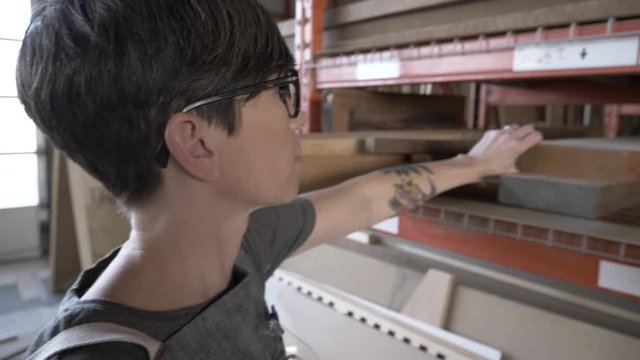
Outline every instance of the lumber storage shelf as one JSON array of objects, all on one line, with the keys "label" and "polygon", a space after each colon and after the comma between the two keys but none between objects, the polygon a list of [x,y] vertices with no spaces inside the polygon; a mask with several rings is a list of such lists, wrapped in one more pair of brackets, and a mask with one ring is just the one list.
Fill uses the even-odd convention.
[{"label": "lumber storage shelf", "polygon": [[[546,30],[542,28],[534,31],[485,37],[481,35],[472,39],[433,43],[425,45],[318,58],[311,67],[316,69],[316,87],[320,89],[410,84],[414,83],[538,79],[606,75],[627,75],[640,74],[640,58],[638,54],[638,45],[640,37],[640,18],[617,21],[612,19],[594,24],[581,25],[569,24],[565,27]],[[602,59],[598,49],[616,49],[618,44],[634,55],[629,61],[616,63],[615,56],[607,55],[611,60]],[[567,58],[574,45],[581,59],[575,62]],[[588,53],[591,46],[595,53]],[[594,59],[588,60],[591,55]]]},{"label": "lumber storage shelf", "polygon": [[[307,132],[321,131],[322,90],[331,89],[432,83],[471,82],[474,90],[469,94],[470,104],[479,103],[477,107],[468,109],[466,127],[485,129],[490,125],[486,113],[487,106],[505,105],[498,102],[487,103],[482,96],[490,82],[514,82],[621,76],[636,77],[640,74],[640,2],[628,0],[574,0],[529,2],[520,0],[506,1],[409,0],[401,3],[367,0],[337,7],[334,0],[296,0],[296,19],[280,22],[279,27],[296,56],[301,78],[302,116],[307,118]],[[629,96],[630,91],[611,91],[603,89],[598,93],[608,93],[605,137],[616,137],[621,115],[630,114],[621,110],[620,105],[640,103],[640,94]],[[589,104],[593,92],[584,96],[579,87],[578,97],[585,97],[581,104]],[[525,105],[539,105],[540,99],[530,95]],[[551,84],[549,94],[566,94],[565,88],[554,90],[555,85]]]},{"label": "lumber storage shelf", "polygon": [[[441,199],[416,211],[402,211],[399,215],[398,237],[509,268],[599,291],[638,302],[640,297],[608,288],[599,282],[599,274],[603,261],[634,267],[640,266],[640,242],[637,237],[640,232],[640,228],[619,226],[611,224],[599,231],[585,220],[579,220],[567,227],[562,218],[552,219],[555,215],[522,210],[523,214],[532,212],[533,216],[505,217],[500,205],[466,204],[450,199]],[[488,211],[475,211],[483,208]]]},{"label": "lumber storage shelf", "polygon": [[[542,0],[534,2],[519,0],[462,1],[450,0],[387,2],[380,0],[367,0],[345,6],[341,9],[330,8],[331,0],[296,0],[296,20],[279,25],[296,56],[301,80],[301,113],[307,120],[307,132],[321,132],[322,91],[341,88],[358,88],[433,83],[470,82],[465,127],[469,129],[485,129],[491,126],[491,106],[577,105],[588,104],[604,105],[604,137],[618,137],[621,115],[640,115],[640,2],[636,0]],[[488,253],[469,254],[497,264],[519,268],[532,273],[589,288],[604,291],[598,284],[599,266],[603,260],[640,269],[640,243],[564,229],[494,218],[426,207],[419,215],[407,214],[400,215],[400,236],[415,242],[461,241],[482,239],[489,244],[499,244],[524,252],[507,254],[503,257],[484,257]],[[568,267],[558,259],[577,262],[575,267]],[[434,15],[447,12],[446,19],[433,19]],[[477,12],[485,4],[490,4],[491,10]],[[463,254],[466,246],[451,250]],[[450,16],[462,8],[461,17]],[[549,264],[549,268],[541,268],[536,262]],[[429,17],[436,22],[418,22]],[[628,294],[615,293],[628,298]]]}]

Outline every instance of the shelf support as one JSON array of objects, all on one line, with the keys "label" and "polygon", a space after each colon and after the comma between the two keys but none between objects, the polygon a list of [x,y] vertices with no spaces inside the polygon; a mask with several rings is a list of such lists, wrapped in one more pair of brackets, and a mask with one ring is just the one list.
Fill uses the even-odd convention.
[{"label": "shelf support", "polygon": [[301,116],[305,117],[306,125],[303,132],[317,132],[321,131],[321,121],[322,95],[316,86],[316,71],[313,65],[316,56],[322,48],[323,38],[323,33],[324,11],[327,5],[327,0],[296,0],[296,21],[295,44],[295,54],[300,76],[301,92]]}]

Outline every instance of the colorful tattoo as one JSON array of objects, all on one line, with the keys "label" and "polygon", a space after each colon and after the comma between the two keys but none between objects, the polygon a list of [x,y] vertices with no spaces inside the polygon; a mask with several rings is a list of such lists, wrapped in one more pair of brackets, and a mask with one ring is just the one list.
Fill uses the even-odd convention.
[{"label": "colorful tattoo", "polygon": [[406,164],[408,165],[403,165],[386,168],[381,170],[382,173],[387,174],[394,173],[400,176],[408,176],[412,174],[420,175],[423,171],[432,176],[434,173],[428,166],[420,164]]},{"label": "colorful tattoo", "polygon": [[[396,212],[401,206],[411,210],[416,210],[423,206],[428,200],[436,195],[437,191],[435,184],[431,178],[434,173],[430,168],[425,165],[416,165],[403,165],[381,170],[382,173],[387,174],[395,173],[401,177],[399,184],[394,184],[394,194],[392,198],[389,202],[390,207]],[[408,178],[412,174],[418,175],[425,174],[429,183],[430,190],[428,195],[421,189],[419,185],[415,184],[412,179]]]}]

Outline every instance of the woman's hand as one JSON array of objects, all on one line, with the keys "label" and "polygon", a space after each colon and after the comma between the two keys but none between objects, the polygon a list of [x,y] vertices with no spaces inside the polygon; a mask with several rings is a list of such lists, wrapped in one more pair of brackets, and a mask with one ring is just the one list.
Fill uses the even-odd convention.
[{"label": "woman's hand", "polygon": [[478,143],[476,143],[467,155],[473,159],[479,167],[482,177],[498,175],[518,173],[516,162],[519,156],[542,141],[543,137],[541,133],[535,130],[534,125],[531,124],[520,127],[514,125],[506,126],[502,129],[498,130],[491,130],[486,132]]}]

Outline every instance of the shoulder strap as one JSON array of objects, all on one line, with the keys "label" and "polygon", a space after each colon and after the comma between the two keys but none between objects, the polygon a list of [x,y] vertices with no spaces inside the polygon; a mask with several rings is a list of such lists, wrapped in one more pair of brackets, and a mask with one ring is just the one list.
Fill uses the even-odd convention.
[{"label": "shoulder strap", "polygon": [[95,344],[109,342],[123,342],[132,343],[141,346],[146,349],[150,359],[153,359],[161,346],[161,342],[141,332],[131,328],[111,323],[87,323],[62,331],[37,350],[28,360],[45,360],[61,352],[78,347]]}]

